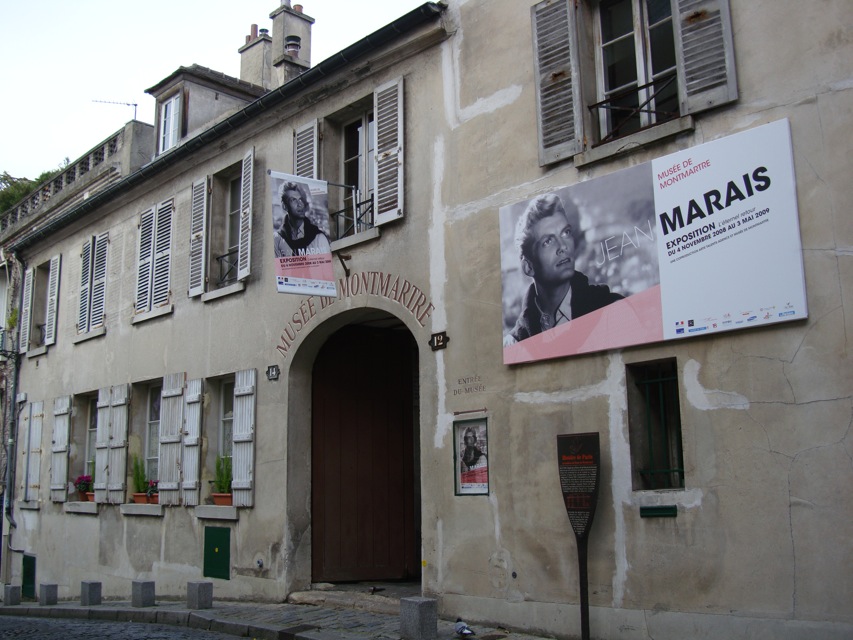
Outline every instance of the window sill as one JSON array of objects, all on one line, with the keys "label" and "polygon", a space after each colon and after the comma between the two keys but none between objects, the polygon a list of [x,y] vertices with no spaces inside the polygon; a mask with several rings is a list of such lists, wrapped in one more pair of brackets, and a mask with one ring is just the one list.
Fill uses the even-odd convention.
[{"label": "window sill", "polygon": [[674,505],[682,509],[688,509],[697,507],[701,505],[703,494],[701,490],[697,489],[662,489],[660,490],[648,490],[634,491],[632,503],[636,506],[641,507],[661,507]]},{"label": "window sill", "polygon": [[31,510],[36,511],[40,509],[40,504],[38,500],[32,500],[30,501],[18,501],[17,505],[20,510]]},{"label": "window sill", "polygon": [[32,358],[44,355],[47,353],[47,346],[42,346],[35,349],[28,350],[26,353],[27,358]]},{"label": "window sill", "polygon": [[146,516],[163,517],[163,506],[159,504],[144,504],[126,503],[120,505],[120,511],[123,516]]},{"label": "window sill", "polygon": [[65,502],[63,508],[64,512],[67,513],[87,514],[96,515],[98,512],[98,504],[91,502],[86,502],[72,501],[70,502]]},{"label": "window sill", "polygon": [[171,314],[173,312],[174,304],[169,304],[147,312],[138,314],[133,317],[131,321],[132,324],[136,324],[159,317]]},{"label": "window sill", "polygon": [[200,505],[195,507],[194,512],[196,519],[225,520],[235,521],[238,520],[238,515],[237,508],[233,506]]},{"label": "window sill", "polygon": [[332,242],[330,243],[331,251],[334,252],[342,250],[355,245],[374,240],[380,237],[380,231],[378,227],[372,227],[374,228]]},{"label": "window sill", "polygon": [[240,281],[233,284],[202,294],[201,300],[206,303],[223,297],[241,292],[245,290],[245,282]]},{"label": "window sill", "polygon": [[99,337],[106,335],[106,330],[104,326],[102,326],[88,332],[75,336],[72,340],[72,344],[77,344]]},{"label": "window sill", "polygon": [[687,115],[649,128],[577,154],[574,157],[574,166],[577,168],[619,156],[620,154],[629,153],[638,148],[681,133],[695,130],[692,116]]}]

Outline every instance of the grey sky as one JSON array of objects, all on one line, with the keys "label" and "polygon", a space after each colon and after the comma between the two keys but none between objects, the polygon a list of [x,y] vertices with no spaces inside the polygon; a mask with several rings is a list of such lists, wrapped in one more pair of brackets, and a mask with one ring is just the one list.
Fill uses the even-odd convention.
[{"label": "grey sky", "polygon": [[[238,77],[240,62],[237,49],[244,44],[252,23],[271,29],[269,14],[281,4],[281,0],[148,0],[142,3],[123,0],[0,0],[0,135],[0,169],[16,177],[34,178],[43,171],[57,168],[67,156],[72,161],[133,119],[133,107],[92,102],[96,100],[138,104],[136,119],[153,124],[154,99],[143,92],[181,66],[199,64]],[[424,3],[418,0],[293,0],[293,4],[303,4],[305,14],[316,20],[312,32],[312,64],[316,64]]]}]

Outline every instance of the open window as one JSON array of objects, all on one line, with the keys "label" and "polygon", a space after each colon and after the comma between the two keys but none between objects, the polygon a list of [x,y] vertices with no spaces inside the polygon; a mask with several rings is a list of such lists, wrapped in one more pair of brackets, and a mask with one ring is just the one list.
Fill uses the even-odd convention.
[{"label": "open window", "polygon": [[241,161],[209,177],[201,178],[192,184],[189,272],[188,296],[193,297],[244,281],[251,273],[251,250],[254,149],[250,148]]},{"label": "open window", "polygon": [[181,92],[179,91],[171,96],[159,103],[158,134],[158,153],[162,153],[176,146],[180,138],[181,128]]},{"label": "open window", "polygon": [[737,100],[737,92],[731,23],[728,0],[551,0],[546,0],[532,7],[535,55],[540,164],[544,165],[570,157],[589,148],[631,135],[676,119]]},{"label": "open window", "polygon": [[55,344],[56,340],[57,314],[61,257],[57,255],[49,260],[26,270],[24,278],[19,352],[23,353]]},{"label": "open window", "polygon": [[404,124],[403,79],[399,78],[376,88],[373,93],[318,121],[312,121],[297,129],[294,135],[294,173],[304,177],[327,180],[330,184],[329,204],[332,241],[341,240],[403,217],[404,211]]}]

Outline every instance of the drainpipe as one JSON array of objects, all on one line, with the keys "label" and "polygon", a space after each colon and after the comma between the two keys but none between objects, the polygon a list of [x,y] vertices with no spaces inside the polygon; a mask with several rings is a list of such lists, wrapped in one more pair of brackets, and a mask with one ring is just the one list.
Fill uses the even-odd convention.
[{"label": "drainpipe", "polygon": [[15,254],[10,254],[6,260],[7,282],[11,282],[8,276],[8,264],[10,260],[14,262],[17,272],[22,274],[19,289],[18,319],[16,335],[12,348],[7,357],[12,360],[14,368],[11,384],[6,379],[7,403],[12,402],[14,407],[10,413],[6,446],[7,462],[4,496],[4,516],[9,525],[4,532],[0,572],[0,583],[10,584],[10,565],[9,552],[20,552],[11,546],[11,532],[17,527],[12,510],[14,487],[14,475],[16,451],[16,442],[15,437],[19,415],[24,406],[23,401],[19,403],[17,397],[20,367],[20,355],[17,347],[20,337],[21,310],[23,306],[23,263],[19,262]]}]

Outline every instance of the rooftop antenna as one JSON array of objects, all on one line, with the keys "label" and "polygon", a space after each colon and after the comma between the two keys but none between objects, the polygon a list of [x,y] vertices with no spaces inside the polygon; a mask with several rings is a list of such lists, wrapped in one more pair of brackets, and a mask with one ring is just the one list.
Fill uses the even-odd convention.
[{"label": "rooftop antenna", "polygon": [[136,120],[137,112],[137,103],[129,103],[119,102],[100,100],[94,100],[92,101],[98,103],[111,104],[127,106],[132,106],[134,109],[134,114],[133,119]]}]

